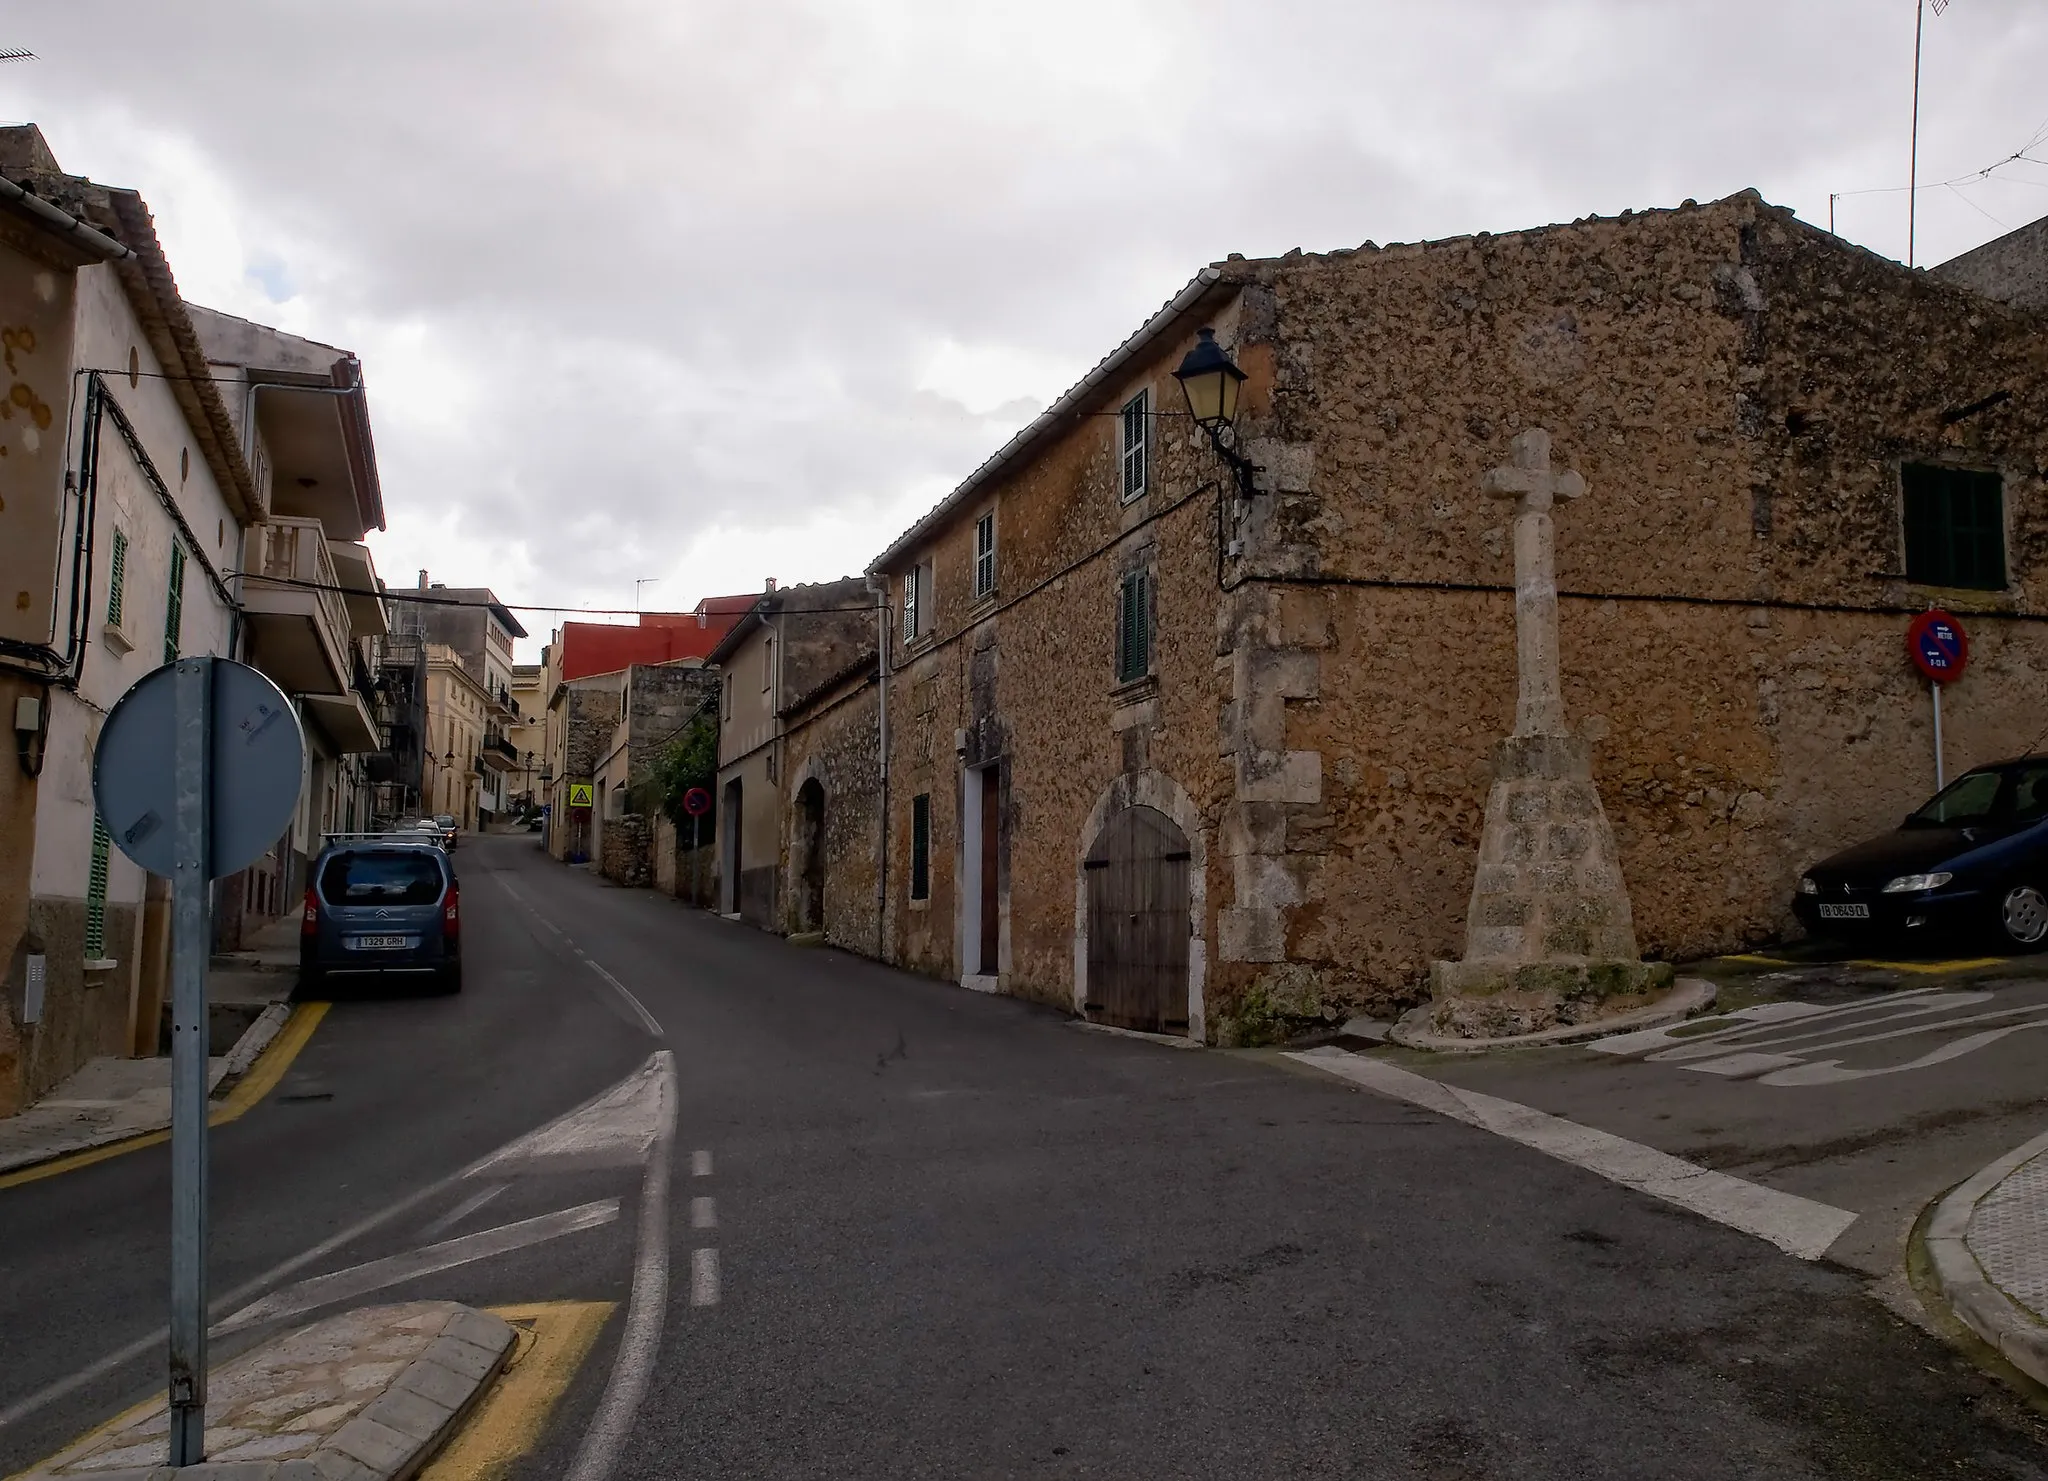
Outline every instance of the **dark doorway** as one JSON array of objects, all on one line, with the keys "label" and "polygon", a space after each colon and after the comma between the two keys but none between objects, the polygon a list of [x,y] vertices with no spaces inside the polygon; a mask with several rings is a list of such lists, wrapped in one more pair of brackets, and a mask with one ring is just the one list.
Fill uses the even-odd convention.
[{"label": "dark doorway", "polygon": [[980,770],[979,881],[979,916],[978,973],[985,975],[999,974],[1000,923],[999,880],[1001,793],[1001,769],[999,763]]},{"label": "dark doorway", "polygon": [[796,799],[794,854],[797,865],[794,929],[803,933],[823,930],[825,799],[821,783],[813,777],[799,789]]},{"label": "dark doorway", "polygon": [[739,778],[734,778],[724,788],[722,825],[719,831],[722,836],[719,908],[722,914],[733,915],[740,912],[741,892],[740,880],[741,860],[742,787]]},{"label": "dark doorway", "polygon": [[1140,1031],[1185,1034],[1188,1027],[1188,970],[1190,926],[1190,852],[1187,837],[1166,815],[1149,807],[1133,806],[1115,816],[1099,835],[1085,863],[1088,938],[1085,1012],[1091,1020]]}]

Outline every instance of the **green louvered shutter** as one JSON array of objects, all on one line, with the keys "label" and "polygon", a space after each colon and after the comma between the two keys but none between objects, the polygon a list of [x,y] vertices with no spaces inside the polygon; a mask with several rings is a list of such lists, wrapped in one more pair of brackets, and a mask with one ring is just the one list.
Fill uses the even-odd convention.
[{"label": "green louvered shutter", "polygon": [[121,530],[117,529],[113,532],[109,579],[109,597],[106,623],[117,628],[121,626],[124,607],[125,569],[127,549],[127,538]]},{"label": "green louvered shutter", "polygon": [[91,854],[85,933],[83,952],[87,960],[101,960],[105,954],[105,928],[110,846],[110,834],[102,819],[95,813]]},{"label": "green louvered shutter", "polygon": [[183,548],[174,539],[171,550],[168,602],[166,616],[164,663],[175,663],[179,655],[182,620],[182,596],[186,558]]},{"label": "green louvered shutter", "polygon": [[1129,683],[1145,676],[1150,670],[1150,574],[1141,571],[1128,574],[1122,580],[1119,590],[1116,651],[1116,674],[1119,683]]}]

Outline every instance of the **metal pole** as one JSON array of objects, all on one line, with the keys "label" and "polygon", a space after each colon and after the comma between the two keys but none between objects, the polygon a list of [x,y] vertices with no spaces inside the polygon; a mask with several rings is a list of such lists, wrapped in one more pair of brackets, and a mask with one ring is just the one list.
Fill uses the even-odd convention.
[{"label": "metal pole", "polygon": [[212,716],[212,659],[201,657],[177,662],[174,687],[176,872],[173,877],[172,1200],[172,1282],[169,1336],[170,1465],[180,1467],[203,1461],[206,1389],[206,1261],[208,1032],[206,995]]},{"label": "metal pole", "polygon": [[1921,60],[1921,40],[1924,17],[1925,0],[1916,0],[1916,21],[1913,71],[1911,139],[1909,165],[1909,232],[1907,262],[1909,268],[1914,265],[1917,192],[1917,136],[1918,102]]},{"label": "metal pole", "polygon": [[1943,748],[1942,715],[1940,695],[1942,685],[1938,682],[1930,680],[1932,702],[1934,752],[1937,792],[1945,786],[1945,774]]},{"label": "metal pole", "polygon": [[700,856],[701,844],[701,815],[692,813],[692,858],[691,881],[691,904],[695,906],[701,903],[698,877],[701,860]]}]

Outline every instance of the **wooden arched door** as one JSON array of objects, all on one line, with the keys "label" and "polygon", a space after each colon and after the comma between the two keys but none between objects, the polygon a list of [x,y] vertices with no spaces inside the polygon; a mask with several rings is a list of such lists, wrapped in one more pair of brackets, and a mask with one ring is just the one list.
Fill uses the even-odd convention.
[{"label": "wooden arched door", "polygon": [[1115,815],[1100,833],[1085,862],[1088,937],[1085,1012],[1092,1021],[1149,1032],[1185,1034],[1188,1027],[1188,972],[1191,923],[1189,843],[1185,834],[1162,811],[1134,805]]}]

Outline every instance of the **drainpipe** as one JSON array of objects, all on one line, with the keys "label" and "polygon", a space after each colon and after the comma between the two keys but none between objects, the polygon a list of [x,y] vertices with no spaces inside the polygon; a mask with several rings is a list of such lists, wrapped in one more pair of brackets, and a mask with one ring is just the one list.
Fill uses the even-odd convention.
[{"label": "drainpipe", "polygon": [[10,180],[0,177],[0,199],[19,205],[51,227],[68,235],[104,260],[121,260],[134,256],[133,251],[112,237],[92,227]]},{"label": "drainpipe", "polygon": [[877,597],[878,644],[877,667],[878,691],[878,738],[880,821],[877,843],[877,881],[876,894],[877,916],[876,959],[886,961],[887,864],[890,815],[889,776],[889,740],[887,715],[889,663],[889,628],[891,609],[887,576],[870,573],[866,579],[866,589]]}]

